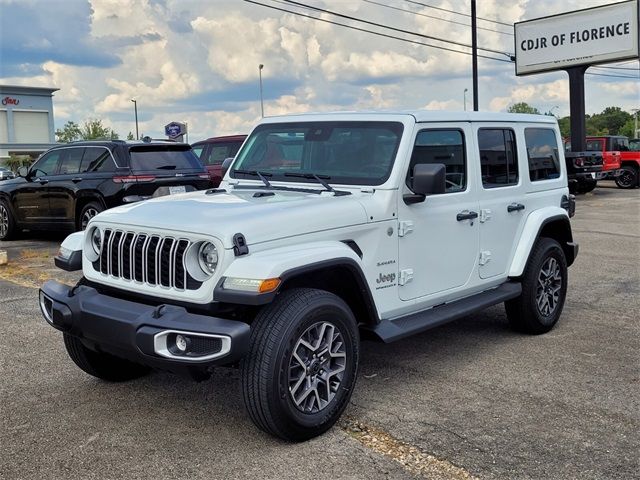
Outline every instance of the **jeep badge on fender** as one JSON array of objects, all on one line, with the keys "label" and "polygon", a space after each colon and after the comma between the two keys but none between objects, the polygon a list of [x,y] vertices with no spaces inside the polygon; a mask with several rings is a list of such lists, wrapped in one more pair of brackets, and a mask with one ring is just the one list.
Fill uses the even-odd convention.
[{"label": "jeep badge on fender", "polygon": [[559,320],[567,293],[568,270],[579,250],[573,239],[569,218],[575,203],[567,188],[567,174],[559,129],[555,117],[496,113],[418,111],[411,113],[334,113],[264,118],[249,135],[218,188],[166,196],[103,211],[90,219],[85,230],[65,238],[55,262],[64,269],[82,269],[83,279],[74,287],[51,281],[41,288],[39,302],[46,322],[61,331],[69,357],[86,373],[108,381],[131,380],[155,368],[205,380],[215,366],[239,366],[243,398],[248,414],[259,428],[283,439],[302,441],[324,433],[336,422],[349,402],[357,377],[362,332],[385,343],[395,341],[503,302],[512,327],[534,335],[550,331]]}]

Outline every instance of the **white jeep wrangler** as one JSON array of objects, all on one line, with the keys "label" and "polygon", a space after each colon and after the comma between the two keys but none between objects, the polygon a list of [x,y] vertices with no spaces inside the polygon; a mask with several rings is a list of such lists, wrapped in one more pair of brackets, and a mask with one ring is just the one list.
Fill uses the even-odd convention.
[{"label": "white jeep wrangler", "polygon": [[361,336],[390,343],[503,302],[510,324],[520,331],[537,334],[549,331],[559,319],[567,291],[567,269],[577,255],[569,221],[575,204],[569,194],[561,137],[555,119],[547,116],[419,111],[408,113],[344,113],[297,115],[264,119],[251,133],[227,172],[220,188],[160,198],[108,210],[93,218],[84,233],[73,234],[64,241],[55,263],[62,268],[83,271],[83,280],[73,288],[50,280],[40,290],[40,305],[45,319],[62,333],[69,356],[83,371],[104,380],[119,381],[140,377],[154,367],[205,379],[216,365],[239,365],[244,402],[251,418],[262,429],[283,439],[302,440],[321,434],[335,423],[348,403],[356,381]]}]

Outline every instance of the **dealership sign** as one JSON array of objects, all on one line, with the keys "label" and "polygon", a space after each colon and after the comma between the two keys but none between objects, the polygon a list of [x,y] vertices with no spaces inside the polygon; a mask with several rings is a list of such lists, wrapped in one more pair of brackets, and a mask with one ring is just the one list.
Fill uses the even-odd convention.
[{"label": "dealership sign", "polygon": [[186,124],[178,122],[171,122],[165,126],[165,135],[171,139],[175,139],[187,133],[187,129]]},{"label": "dealership sign", "polygon": [[638,0],[624,2],[516,23],[515,30],[516,75],[523,75],[584,65],[590,65],[622,60],[638,58],[638,28],[639,4]]}]

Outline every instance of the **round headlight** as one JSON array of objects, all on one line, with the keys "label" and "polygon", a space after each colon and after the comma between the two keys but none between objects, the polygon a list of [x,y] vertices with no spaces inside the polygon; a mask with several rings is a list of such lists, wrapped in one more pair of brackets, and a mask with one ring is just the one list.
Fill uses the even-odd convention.
[{"label": "round headlight", "polygon": [[102,242],[102,235],[100,229],[96,227],[92,230],[91,235],[91,245],[93,249],[93,250],[98,256],[101,252]]},{"label": "round headlight", "polygon": [[214,273],[218,263],[218,253],[215,245],[209,242],[204,242],[199,250],[199,255],[198,255],[200,266],[205,273],[210,275]]}]

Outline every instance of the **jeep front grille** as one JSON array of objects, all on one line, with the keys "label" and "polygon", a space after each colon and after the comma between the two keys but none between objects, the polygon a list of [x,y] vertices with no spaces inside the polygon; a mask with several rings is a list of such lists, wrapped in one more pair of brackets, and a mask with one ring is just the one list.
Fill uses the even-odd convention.
[{"label": "jeep front grille", "polygon": [[201,286],[201,282],[197,281],[189,275],[185,266],[185,255],[188,248],[191,244],[189,240],[142,233],[136,233],[110,229],[105,229],[103,238],[100,257],[93,265],[96,270],[103,274],[122,279],[142,283],[152,286],[172,288],[179,290],[195,290]]}]

